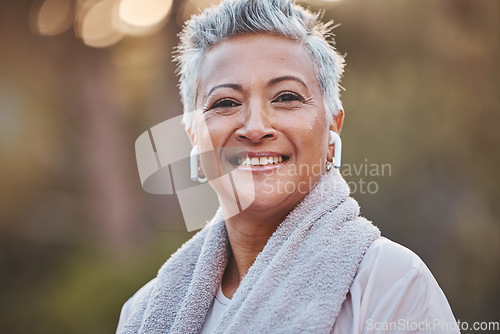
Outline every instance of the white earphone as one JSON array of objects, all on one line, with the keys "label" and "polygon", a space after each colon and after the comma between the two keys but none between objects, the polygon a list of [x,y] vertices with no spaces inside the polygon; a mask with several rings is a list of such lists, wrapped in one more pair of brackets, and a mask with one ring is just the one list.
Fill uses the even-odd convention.
[{"label": "white earphone", "polygon": [[334,156],[333,161],[333,166],[336,168],[340,168],[341,164],[342,144],[342,142],[340,136],[335,132],[331,130],[330,131],[330,140],[329,144],[335,146]]},{"label": "white earphone", "polygon": [[201,183],[207,182],[207,178],[200,178],[198,172],[199,167],[198,164],[198,157],[199,153],[198,146],[196,145],[195,144],[190,153],[190,163],[191,171],[190,169],[191,178],[193,181],[197,181]]}]

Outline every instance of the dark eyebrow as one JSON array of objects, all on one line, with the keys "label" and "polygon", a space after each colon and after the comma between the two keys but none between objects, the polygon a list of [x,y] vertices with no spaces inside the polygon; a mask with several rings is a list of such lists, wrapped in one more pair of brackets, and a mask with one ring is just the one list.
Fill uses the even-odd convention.
[{"label": "dark eyebrow", "polygon": [[304,81],[299,78],[295,76],[287,75],[288,76],[284,76],[278,77],[273,79],[268,82],[267,86],[271,86],[283,81],[292,80],[298,82],[306,88],[307,88],[307,86],[304,82]]},{"label": "dark eyebrow", "polygon": [[227,84],[221,84],[217,85],[210,89],[209,94],[208,92],[207,96],[210,96],[214,90],[225,87],[234,89],[235,90],[240,91],[242,90],[242,86],[238,84],[229,83]]}]

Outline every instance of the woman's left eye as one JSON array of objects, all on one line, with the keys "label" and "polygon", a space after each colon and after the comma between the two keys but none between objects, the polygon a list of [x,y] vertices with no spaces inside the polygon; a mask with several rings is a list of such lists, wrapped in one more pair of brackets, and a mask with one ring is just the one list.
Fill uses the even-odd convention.
[{"label": "woman's left eye", "polygon": [[284,92],[274,99],[272,102],[292,102],[297,101],[301,102],[303,100],[302,97],[295,93],[289,92]]}]

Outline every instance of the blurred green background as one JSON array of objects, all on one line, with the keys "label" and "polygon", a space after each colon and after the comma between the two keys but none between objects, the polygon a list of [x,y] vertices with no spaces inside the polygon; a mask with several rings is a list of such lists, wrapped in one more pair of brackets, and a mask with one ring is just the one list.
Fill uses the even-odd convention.
[{"label": "blurred green background", "polygon": [[[187,233],[176,196],[151,195],[142,191],[135,160],[134,141],[142,132],[182,112],[171,57],[181,23],[195,11],[218,1],[142,1],[142,6],[161,6],[142,17],[115,22],[117,0],[85,1],[56,0],[0,0],[0,333],[114,333],[121,306],[138,288],[153,277],[160,266],[193,233]],[[500,321],[500,204],[500,91],[500,0],[355,0],[327,1],[302,2],[314,9],[326,8],[325,17],[341,24],[335,31],[338,49],[348,55],[342,95],[346,116],[342,134],[344,145],[343,164],[372,170],[372,164],[390,164],[390,172],[383,175],[344,173],[351,184],[370,183],[370,189],[356,189],[353,195],[360,203],[363,214],[381,228],[384,235],[416,252],[430,268],[448,298],[457,319],[468,321]]]}]

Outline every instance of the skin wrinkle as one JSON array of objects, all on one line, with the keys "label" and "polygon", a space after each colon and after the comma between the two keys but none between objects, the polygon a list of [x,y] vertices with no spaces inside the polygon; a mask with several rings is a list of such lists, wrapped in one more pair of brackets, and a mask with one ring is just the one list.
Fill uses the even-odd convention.
[{"label": "skin wrinkle", "polygon": [[[241,91],[242,89],[241,85],[240,85],[236,83],[225,83],[223,84],[219,84],[213,87],[209,90],[208,94],[205,94],[203,98],[205,100],[210,97],[210,96],[216,89],[225,87],[234,89],[235,90]],[[288,75],[289,76],[284,76],[272,79],[271,79],[267,85],[268,87],[276,84],[282,81],[287,80],[294,80],[298,82],[304,86],[307,90],[307,85],[305,84],[303,80],[297,77]]]},{"label": "skin wrinkle", "polygon": [[[296,105],[298,106],[302,103],[308,103],[313,104],[313,96],[307,91],[307,87],[303,81],[299,78],[291,76],[284,76],[276,78],[270,80],[266,86],[268,88],[284,81],[289,80],[295,81],[300,83],[306,90],[306,94],[310,96],[306,98],[301,96],[302,100]],[[211,89],[205,100],[203,104],[202,111],[204,112],[208,111],[211,107],[212,103],[210,99],[212,93],[219,88],[229,88],[235,90],[239,92],[243,92],[243,89],[241,85],[232,83],[222,84],[217,85]],[[226,99],[234,101],[238,103],[237,101],[231,98],[226,98]],[[285,93],[287,91],[281,91],[278,95]],[[280,96],[276,96],[273,100],[279,97]],[[291,90],[290,93],[295,94]]]}]

